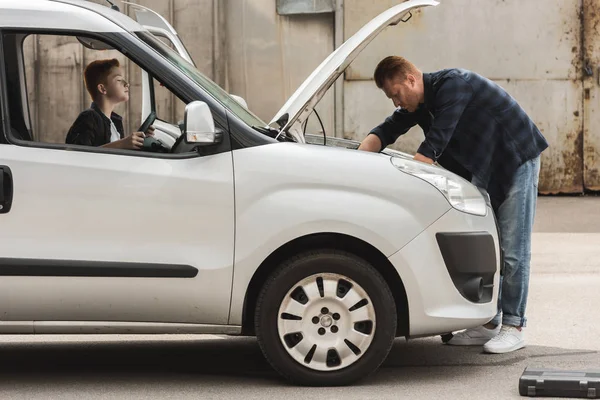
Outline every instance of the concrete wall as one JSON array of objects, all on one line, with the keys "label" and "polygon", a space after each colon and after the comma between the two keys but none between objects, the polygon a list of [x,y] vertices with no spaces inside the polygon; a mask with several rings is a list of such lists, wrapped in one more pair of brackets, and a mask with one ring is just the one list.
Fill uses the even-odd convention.
[{"label": "concrete wall", "polygon": [[[232,93],[243,97],[248,103],[250,109],[268,123],[287,99],[304,80],[334,49],[333,13],[323,14],[281,16],[276,13],[276,0],[230,0],[226,2],[227,66],[228,90]],[[334,103],[333,90],[330,90],[317,107],[317,112],[323,121],[327,134],[333,135],[334,117]],[[314,114],[309,119],[308,131],[316,132],[322,131]]]}]

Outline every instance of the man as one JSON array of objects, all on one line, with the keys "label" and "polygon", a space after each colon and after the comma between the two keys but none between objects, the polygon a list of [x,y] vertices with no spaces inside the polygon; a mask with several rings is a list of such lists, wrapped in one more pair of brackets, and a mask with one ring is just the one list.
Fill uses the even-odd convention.
[{"label": "man", "polygon": [[[82,112],[75,121],[67,133],[66,143],[122,149],[140,149],[143,145],[145,134],[141,132],[136,132],[126,137],[124,136],[123,123],[122,117],[113,112],[118,104],[129,100],[129,84],[125,81],[123,71],[117,59],[92,61],[85,69],[84,76],[86,88],[93,101],[90,108]],[[148,136],[153,136],[154,127],[149,127]]]},{"label": "man", "polygon": [[456,334],[448,343],[454,345],[482,345],[487,353],[504,353],[524,348],[525,342],[522,328],[526,325],[525,313],[529,282],[531,235],[536,206],[541,152],[549,145],[531,119],[510,95],[492,81],[465,69],[448,69],[425,74],[404,58],[390,56],[382,60],[375,69],[374,78],[377,85],[392,101],[397,110],[381,124],[372,130],[359,146],[360,150],[379,152],[415,125],[419,125],[426,134],[413,159],[430,164],[435,162],[463,176],[469,176],[474,184],[487,190],[498,220],[505,260],[497,314],[488,324]]}]

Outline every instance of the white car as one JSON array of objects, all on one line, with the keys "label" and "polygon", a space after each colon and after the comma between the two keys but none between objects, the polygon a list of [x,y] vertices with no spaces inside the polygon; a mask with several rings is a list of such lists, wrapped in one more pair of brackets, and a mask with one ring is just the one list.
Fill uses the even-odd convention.
[{"label": "white car", "polygon": [[[409,155],[389,150],[374,154],[355,150],[356,143],[330,138],[324,147],[313,136],[309,144],[300,128],[326,91],[375,35],[406,17],[411,10],[438,4],[432,0],[414,0],[396,5],[372,20],[328,57],[267,124],[250,112],[242,99],[230,95],[198,72],[173,28],[153,11],[134,5],[137,22],[109,6],[74,0],[0,0],[2,131],[0,149],[0,333],[19,334],[128,333],[179,333],[255,335],[270,365],[291,381],[306,385],[347,385],[374,372],[384,361],[396,337],[412,338],[437,335],[476,326],[491,320],[496,313],[501,256],[496,221],[486,193],[442,168],[413,161]],[[116,49],[142,69],[142,119],[155,124],[157,142],[146,145],[143,151],[109,149],[35,141],[32,129],[23,58],[23,40],[30,34],[70,36],[89,49]],[[183,124],[171,123],[157,114],[151,80],[156,79],[186,104]],[[162,39],[170,40],[175,50],[163,44]]]}]

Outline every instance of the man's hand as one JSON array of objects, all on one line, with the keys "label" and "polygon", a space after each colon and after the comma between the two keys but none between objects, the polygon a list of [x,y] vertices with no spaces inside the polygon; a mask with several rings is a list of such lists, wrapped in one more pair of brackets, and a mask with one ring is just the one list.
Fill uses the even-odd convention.
[{"label": "man's hand", "polygon": [[358,148],[358,150],[374,152],[377,152],[381,151],[382,145],[382,143],[378,136],[374,134],[368,134],[366,138],[363,140]]},{"label": "man's hand", "polygon": [[414,160],[430,164],[433,164],[434,162],[433,160],[419,153],[416,153],[414,157]]}]

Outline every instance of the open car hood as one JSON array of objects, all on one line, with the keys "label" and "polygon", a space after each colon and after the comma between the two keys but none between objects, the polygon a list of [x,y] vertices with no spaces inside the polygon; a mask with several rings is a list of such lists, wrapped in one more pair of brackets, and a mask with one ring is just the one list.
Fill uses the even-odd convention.
[{"label": "open car hood", "polygon": [[269,125],[276,123],[280,126],[280,134],[287,133],[297,141],[304,143],[305,139],[302,133],[301,125],[310,114],[329,88],[366,46],[382,31],[388,26],[397,24],[402,21],[407,21],[406,16],[412,10],[428,6],[436,6],[440,3],[435,0],[410,0],[392,7],[375,17],[327,57],[300,86],[270,121]]}]

